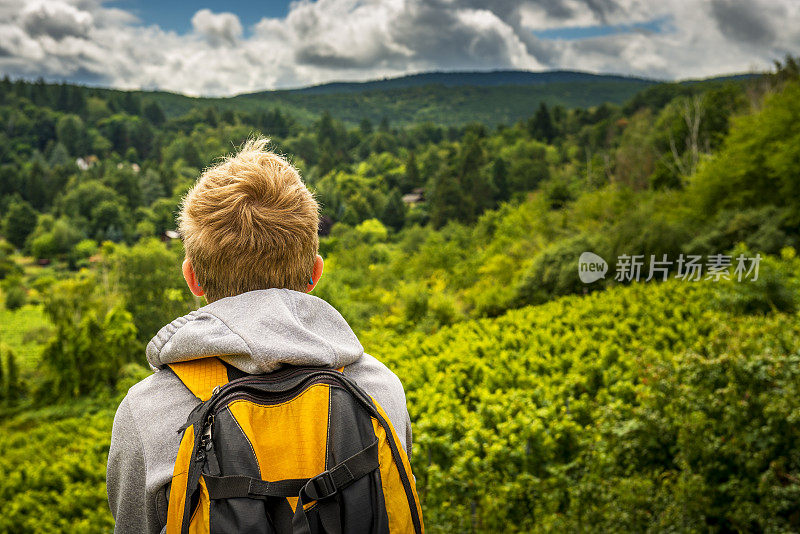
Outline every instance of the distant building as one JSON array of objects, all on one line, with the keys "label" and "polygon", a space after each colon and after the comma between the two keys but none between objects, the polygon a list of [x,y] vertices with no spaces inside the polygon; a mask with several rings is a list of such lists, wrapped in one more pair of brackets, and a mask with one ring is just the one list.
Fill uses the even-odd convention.
[{"label": "distant building", "polygon": [[[134,173],[138,173],[141,169],[139,165],[135,163],[133,163],[129,165],[131,169]],[[117,169],[122,169],[125,167],[125,163],[121,162],[117,164]]]},{"label": "distant building", "polygon": [[175,230],[165,230],[160,236],[161,241],[165,243],[168,249],[170,248],[173,241],[181,238],[180,233]]},{"label": "distant building", "polygon": [[99,160],[96,155],[89,155],[89,156],[77,158],[75,162],[78,167],[81,171],[86,171],[95,165]]},{"label": "distant building", "polygon": [[424,202],[425,201],[423,188],[414,188],[412,192],[402,196],[402,200],[405,204],[412,205]]}]

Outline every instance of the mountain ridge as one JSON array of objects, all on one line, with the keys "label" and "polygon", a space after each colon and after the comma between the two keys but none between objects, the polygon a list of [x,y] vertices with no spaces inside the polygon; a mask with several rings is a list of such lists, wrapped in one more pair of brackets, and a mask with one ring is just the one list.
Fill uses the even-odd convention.
[{"label": "mountain ridge", "polygon": [[427,71],[399,76],[360,81],[339,80],[295,88],[258,91],[238,94],[233,97],[257,95],[274,93],[317,94],[327,94],[343,92],[360,92],[372,90],[402,89],[432,85],[440,85],[446,87],[460,87],[464,86],[479,87],[513,86],[518,85],[539,85],[549,83],[560,83],[602,81],[643,83],[647,84],[662,83],[663,81],[649,78],[617,74],[593,73],[583,71],[562,69],[542,71],[534,71],[510,69],[498,69],[487,71]]},{"label": "mountain ridge", "polygon": [[[513,70],[488,71],[434,71],[360,82],[334,82],[292,89],[269,90],[226,97],[194,97],[161,90],[125,90],[64,84],[82,88],[88,93],[130,93],[148,101],[157,101],[168,118],[174,118],[199,107],[255,113],[279,110],[304,123],[310,123],[326,112],[350,125],[357,125],[365,119],[375,123],[386,120],[396,126],[418,123],[434,123],[446,126],[458,126],[473,122],[489,125],[510,124],[530,117],[541,104],[571,108],[590,108],[604,104],[622,105],[638,94],[657,86],[695,87],[707,84],[743,83],[754,74],[737,74],[711,78],[666,82],[640,77],[567,70],[535,71]],[[664,88],[669,95],[676,91]]]}]

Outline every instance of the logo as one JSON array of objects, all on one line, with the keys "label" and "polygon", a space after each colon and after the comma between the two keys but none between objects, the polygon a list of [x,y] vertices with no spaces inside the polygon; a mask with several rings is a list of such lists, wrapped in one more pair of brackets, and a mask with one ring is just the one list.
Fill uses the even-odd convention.
[{"label": "logo", "polygon": [[580,280],[584,283],[589,284],[606,277],[605,276],[608,270],[608,264],[604,259],[596,254],[587,251],[582,253],[579,258],[578,266],[579,276]]}]

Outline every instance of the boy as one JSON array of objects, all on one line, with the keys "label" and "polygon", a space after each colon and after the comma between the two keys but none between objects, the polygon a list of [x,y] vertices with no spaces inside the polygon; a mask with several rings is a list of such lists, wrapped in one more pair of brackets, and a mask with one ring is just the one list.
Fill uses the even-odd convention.
[{"label": "boy", "polygon": [[114,422],[107,471],[109,505],[116,522],[115,533],[159,533],[165,528],[169,487],[181,437],[177,432],[199,401],[166,365],[216,355],[239,373],[259,374],[272,372],[286,365],[340,368],[384,408],[410,458],[411,430],[402,384],[388,368],[366,353],[343,317],[326,302],[309,294],[323,273],[323,260],[318,254],[318,204],[301,180],[298,171],[283,158],[266,150],[267,139],[249,140],[237,154],[206,170],[184,200],[179,219],[186,255],[182,268],[187,285],[196,296],[205,295],[209,304],[163,327],[147,346],[147,359],[155,373],[132,387],[119,406]]}]

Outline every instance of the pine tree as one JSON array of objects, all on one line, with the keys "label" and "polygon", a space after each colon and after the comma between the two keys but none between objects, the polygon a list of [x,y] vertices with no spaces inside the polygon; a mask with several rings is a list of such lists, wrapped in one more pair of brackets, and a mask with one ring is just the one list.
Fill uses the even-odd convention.
[{"label": "pine tree", "polygon": [[88,152],[89,140],[87,136],[87,131],[84,123],[77,115],[63,115],[56,124],[56,137],[60,143],[62,143],[70,154],[74,156],[84,156]]},{"label": "pine tree", "polygon": [[[6,396],[5,388],[4,371],[3,372],[4,365],[0,357],[0,404],[2,404]],[[5,346],[0,345],[0,352],[0,356],[5,350]]]},{"label": "pine tree", "polygon": [[8,404],[13,405],[19,400],[20,392],[18,369],[15,356],[12,350],[9,347],[6,351],[6,374],[5,397]]},{"label": "pine tree", "polygon": [[387,200],[380,220],[387,226],[397,230],[401,229],[405,223],[406,211],[406,207],[399,190],[395,188],[390,193]]},{"label": "pine tree", "polygon": [[165,115],[161,107],[157,102],[153,101],[149,101],[144,107],[143,112],[144,117],[154,125],[159,127],[165,120]]},{"label": "pine tree", "polygon": [[209,107],[205,111],[204,116],[204,120],[207,125],[215,129],[218,125],[218,121],[217,114],[214,108]]},{"label": "pine tree", "polygon": [[62,111],[69,111],[69,100],[70,102],[69,87],[64,83],[55,86],[56,96],[56,100],[55,109]]},{"label": "pine tree", "polygon": [[48,178],[49,170],[46,162],[40,154],[36,154],[37,157],[32,158],[32,162],[23,175],[23,198],[29,202],[35,209],[42,210],[47,206],[48,195],[52,192],[48,190]]},{"label": "pine tree", "polygon": [[319,160],[317,164],[317,170],[320,176],[324,176],[334,169],[336,165],[336,158],[334,149],[330,140],[326,139],[320,146],[319,151]]},{"label": "pine tree", "polygon": [[407,193],[421,184],[419,168],[416,162],[415,152],[410,151],[405,166],[405,174],[401,183],[401,189],[403,193]]},{"label": "pine tree", "polygon": [[87,105],[86,97],[84,93],[83,88],[72,86],[70,96],[69,111],[83,116],[86,113]]},{"label": "pine tree", "polygon": [[222,113],[221,117],[221,121],[227,124],[231,124],[232,125],[236,123],[236,119],[233,110],[229,109],[227,109]]},{"label": "pine tree", "polygon": [[131,92],[125,92],[122,98],[121,106],[124,111],[131,115],[140,115],[142,110],[141,107],[141,101],[139,97],[135,95]]},{"label": "pine tree", "polygon": [[372,133],[374,129],[372,122],[366,117],[361,120],[359,125],[359,129],[362,135],[366,136]]},{"label": "pine tree", "polygon": [[278,108],[274,108],[272,114],[272,119],[273,125],[272,130],[275,136],[280,137],[287,137],[290,132],[290,117],[285,116]]},{"label": "pine tree", "polygon": [[495,158],[492,167],[492,178],[497,191],[496,194],[496,200],[500,202],[507,201],[510,197],[510,190],[508,182],[508,170],[505,161],[501,158]]},{"label": "pine tree", "polygon": [[317,140],[322,146],[326,141],[330,143],[331,147],[337,146],[338,140],[338,133],[333,118],[330,113],[326,110],[322,115],[317,126]]},{"label": "pine tree", "polygon": [[466,137],[461,147],[458,159],[458,178],[463,194],[459,219],[465,221],[473,221],[485,210],[493,207],[496,192],[490,176],[483,172],[486,162],[486,154],[479,136],[475,133],[470,133]]},{"label": "pine tree", "polygon": [[441,167],[432,180],[431,195],[427,196],[430,213],[430,221],[435,228],[440,228],[450,220],[459,219],[464,211],[464,206],[469,203],[459,182],[454,165],[455,155],[453,148],[448,148],[447,163]]},{"label": "pine tree", "polygon": [[528,130],[532,137],[550,143],[555,136],[555,130],[550,113],[545,103],[541,102],[537,111],[533,118],[528,121]]}]

